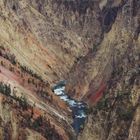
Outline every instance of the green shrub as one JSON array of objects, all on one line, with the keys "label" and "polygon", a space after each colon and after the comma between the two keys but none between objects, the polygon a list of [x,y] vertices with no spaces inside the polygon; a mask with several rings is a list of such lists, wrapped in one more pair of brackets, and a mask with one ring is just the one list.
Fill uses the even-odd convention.
[{"label": "green shrub", "polygon": [[96,108],[96,109],[100,110],[105,108],[106,106],[107,108],[107,98],[103,98],[102,100],[97,103]]},{"label": "green shrub", "polygon": [[20,105],[21,106],[23,110],[27,110],[29,105],[28,104],[28,103],[26,98],[21,96],[18,100]]},{"label": "green shrub", "polygon": [[0,92],[5,95],[8,96],[10,96],[11,92],[11,90],[10,85],[7,85],[1,82],[0,83]]},{"label": "green shrub", "polygon": [[132,120],[134,112],[132,108],[127,109],[125,110],[126,109],[121,109],[118,111],[118,115],[120,119],[125,121]]}]

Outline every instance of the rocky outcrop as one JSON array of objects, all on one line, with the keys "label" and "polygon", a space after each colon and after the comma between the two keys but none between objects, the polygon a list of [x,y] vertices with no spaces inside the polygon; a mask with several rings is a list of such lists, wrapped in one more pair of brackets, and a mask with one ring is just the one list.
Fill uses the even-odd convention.
[{"label": "rocky outcrop", "polygon": [[[80,37],[84,42],[88,42],[88,46],[90,49],[93,45],[93,41],[95,44],[98,43],[100,41],[100,37],[102,33],[102,29],[100,28],[102,23],[100,15],[100,10],[99,5],[97,1],[85,0],[78,0],[74,1],[74,0],[69,1],[63,0],[51,0],[47,1],[43,1],[39,2],[33,1],[31,2],[36,9],[41,13],[54,22],[54,24],[59,24],[65,26],[63,27],[70,31],[71,30],[78,34]],[[97,27],[95,28],[92,27]]]},{"label": "rocky outcrop", "polygon": [[78,139],[81,140],[120,140],[138,140],[140,137],[138,133],[140,130],[140,120],[139,122],[140,117],[138,114],[140,105],[139,102],[140,97],[139,84],[140,84],[139,77],[139,54],[140,50],[139,48],[140,44],[139,31],[139,17],[140,11],[137,9],[135,14],[135,10],[139,3],[138,1],[127,1],[117,13],[117,16],[112,27],[107,34],[104,35],[104,38],[101,43],[97,47],[97,52],[90,55],[90,53],[77,64],[73,69],[70,75],[69,79],[70,83],[67,88],[69,93],[74,97],[80,100],[84,100],[88,102],[90,106],[89,109],[89,115],[86,123],[84,129]]},{"label": "rocky outcrop", "polygon": [[[112,71],[116,68],[119,63],[121,63],[122,58],[126,55],[126,53],[130,46],[132,46],[133,42],[137,42],[135,38],[139,39],[138,38],[138,34],[137,33],[139,29],[138,30],[139,22],[139,11],[137,11],[137,15],[133,16],[133,10],[134,8],[133,1],[126,1],[128,2],[123,1],[123,3],[116,5],[115,1],[113,2],[112,0],[112,5],[110,5],[110,10],[106,8],[109,6],[107,4],[105,8],[107,12],[107,15],[113,12],[115,15],[115,17],[111,17],[108,19],[113,20],[111,29],[107,32],[109,33],[104,33],[104,38],[100,43],[99,45],[94,46],[93,50],[91,51],[76,64],[73,67],[68,77],[68,83],[67,90],[69,94],[80,100],[83,99],[89,101],[90,98],[96,98],[97,94],[103,94],[99,91],[103,91],[107,85],[111,75]],[[114,4],[115,6],[117,10],[114,9]],[[137,37],[135,37],[135,34],[137,34]],[[138,49],[138,44],[137,47]]]},{"label": "rocky outcrop", "polygon": [[118,65],[112,74],[110,81],[107,88],[104,93],[104,95],[100,101],[93,107],[90,107],[89,111],[89,115],[83,131],[79,137],[79,140],[84,140],[86,139],[91,140],[95,139],[96,140],[129,140],[138,140],[140,136],[139,137],[140,126],[139,128],[140,122],[140,116],[138,115],[139,111],[140,104],[139,103],[140,97],[139,82],[139,76],[138,51],[135,46],[139,44],[133,44],[131,48],[131,53],[130,53],[124,57],[123,57],[122,61]]},{"label": "rocky outcrop", "polygon": [[[83,131],[77,138],[83,140],[126,140],[124,139],[132,140],[139,139],[139,124],[140,120],[139,113],[139,52],[140,40],[139,36],[140,30],[140,2],[137,0],[97,0],[47,0],[0,0],[0,77],[0,82],[9,83],[13,90],[16,86],[18,96],[25,95],[29,100],[29,104],[33,106],[33,103],[36,102],[36,107],[34,107],[34,117],[29,109],[23,112],[18,102],[13,101],[14,96],[10,94],[10,98],[4,95],[0,96],[2,103],[4,97],[4,106],[1,102],[0,115],[0,138],[5,139],[25,139],[29,140],[36,139],[38,140],[51,138],[52,139],[63,139],[61,140],[75,139],[75,135],[70,125],[71,121],[71,114],[68,106],[53,95],[51,88],[56,82],[63,79],[67,79],[68,84],[66,88],[68,94],[78,100],[88,103],[89,107],[89,115]],[[38,129],[30,127],[36,125],[36,120],[39,124]],[[26,124],[29,120],[30,124]],[[27,116],[32,114],[32,117]],[[46,129],[45,125],[49,126]],[[14,108],[15,106],[20,108]]]},{"label": "rocky outcrop", "polygon": [[[2,34],[1,35],[1,45],[5,45],[5,46],[10,48],[12,53],[13,52],[21,62],[33,68],[35,71],[41,75],[51,83],[58,81],[60,79],[64,79],[77,58],[85,54],[88,50],[88,46],[86,42],[82,41],[82,37],[72,30],[68,30],[58,21],[59,17],[56,15],[54,6],[53,1],[48,1],[50,2],[45,1],[40,3],[35,1],[28,1],[24,0],[20,1],[8,1],[10,0],[5,1],[1,0],[0,4],[1,12],[1,26],[0,30]],[[42,12],[39,7],[39,6],[43,7],[42,8]],[[46,16],[45,12],[49,12]],[[43,9],[45,5],[44,10]]]}]

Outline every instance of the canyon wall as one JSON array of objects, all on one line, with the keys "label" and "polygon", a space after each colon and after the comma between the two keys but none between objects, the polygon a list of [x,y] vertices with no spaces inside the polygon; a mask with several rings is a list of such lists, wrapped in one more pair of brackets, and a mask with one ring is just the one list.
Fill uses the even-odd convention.
[{"label": "canyon wall", "polygon": [[[64,102],[59,100],[52,92],[51,87],[60,80],[67,80],[66,90],[69,95],[78,100],[86,102],[89,106],[87,119],[83,130],[77,139],[86,140],[136,140],[140,139],[139,132],[140,116],[139,97],[140,93],[139,88],[139,67],[140,39],[139,35],[140,31],[140,0],[64,0],[0,0],[0,79],[2,89],[3,83],[10,84],[12,91],[16,88],[17,96],[11,95],[7,97],[7,95],[0,95],[0,102],[1,106],[0,111],[0,138],[9,140],[24,139],[30,140],[35,138],[38,140],[51,138],[53,140],[58,139],[62,140],[75,139],[75,135],[70,125],[72,121],[71,113],[69,108]],[[29,106],[24,110],[22,106],[24,100],[23,95],[28,99]],[[48,125],[48,129],[44,129],[44,125]],[[37,129],[33,128],[39,123]],[[1,90],[2,94],[6,91],[1,89]],[[22,97],[20,101],[18,97]],[[33,105],[36,101],[36,106]]]}]

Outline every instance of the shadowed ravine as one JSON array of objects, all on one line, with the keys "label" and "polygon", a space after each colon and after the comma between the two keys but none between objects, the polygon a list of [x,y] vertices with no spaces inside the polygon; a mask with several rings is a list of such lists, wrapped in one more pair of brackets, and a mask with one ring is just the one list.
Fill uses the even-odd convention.
[{"label": "shadowed ravine", "polygon": [[77,101],[69,97],[65,92],[65,88],[66,82],[64,81],[60,81],[60,82],[56,84],[53,88],[54,93],[58,96],[59,96],[61,100],[65,101],[70,107],[72,111],[73,119],[73,123],[71,124],[73,128],[74,129],[76,134],[78,134],[82,129],[87,115],[86,114],[86,109],[87,107],[85,103]]}]

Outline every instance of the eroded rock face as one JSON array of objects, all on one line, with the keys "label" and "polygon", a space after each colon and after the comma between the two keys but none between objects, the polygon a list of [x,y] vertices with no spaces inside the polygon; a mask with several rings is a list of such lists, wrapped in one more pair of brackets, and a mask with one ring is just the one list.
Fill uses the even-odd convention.
[{"label": "eroded rock face", "polygon": [[90,108],[90,114],[88,117],[87,122],[83,131],[79,137],[79,140],[86,140],[84,139],[93,140],[91,139],[100,140],[110,140],[114,139],[119,140],[136,140],[140,138],[138,131],[140,130],[140,120],[139,122],[140,116],[138,115],[140,106],[139,101],[140,97],[139,82],[140,84],[139,77],[139,68],[137,59],[138,55],[137,50],[138,52],[138,49],[136,45],[138,45],[137,43],[132,45],[134,47],[128,48],[130,49],[126,51],[130,51],[132,52],[127,54],[129,55],[124,56],[121,62],[122,63],[119,63],[114,71],[111,76],[110,81],[104,95],[100,101],[93,107]]},{"label": "eroded rock face", "polygon": [[[117,16],[112,27],[107,34],[105,34],[101,44],[97,46],[97,52],[91,55],[90,53],[79,62],[73,69],[70,75],[69,80],[68,92],[76,98],[80,100],[82,99],[88,102],[91,106],[89,115],[83,131],[79,137],[79,140],[86,140],[84,139],[93,140],[136,140],[140,138],[138,132],[140,129],[139,125],[140,121],[139,122],[140,116],[138,115],[140,103],[139,102],[140,97],[139,84],[140,84],[139,77],[139,58],[140,46],[139,41],[140,39],[138,34],[139,30],[140,11],[138,9],[135,14],[136,5],[140,5],[138,1],[128,1],[125,3],[123,3],[122,9],[118,9]],[[92,105],[96,103],[98,100],[99,102],[93,107]],[[73,73],[75,75],[72,77]],[[99,101],[100,97],[102,99]]]},{"label": "eroded rock face", "polygon": [[[17,48],[13,51],[20,51],[24,48],[23,56],[27,57],[29,62],[32,63],[33,67],[51,83],[53,83],[59,79],[64,79],[67,75],[75,63],[82,57],[86,56],[86,54],[90,53],[92,49],[100,43],[103,38],[103,32],[110,30],[116,18],[118,11],[124,2],[120,1],[116,2],[112,1],[111,2],[103,1],[92,1],[88,0],[84,1],[79,0],[75,1],[64,1],[66,0],[58,1],[53,0],[31,1],[22,0],[20,1],[14,1],[10,0],[4,1],[1,0],[1,19],[3,22],[1,29],[1,33],[5,31],[10,35],[4,34],[0,37],[3,38],[3,43],[8,40],[10,45],[8,45]],[[22,62],[21,56],[17,56]],[[33,63],[33,59],[37,63],[35,64]],[[14,35],[16,31],[16,37]],[[5,27],[8,26],[9,28]]]},{"label": "eroded rock face", "polygon": [[[7,47],[11,48],[11,51],[15,53],[20,60],[24,63],[29,66],[31,63],[34,68],[39,73],[44,77],[51,83],[53,83],[59,79],[64,79],[67,74],[74,63],[74,62],[78,57],[86,54],[89,47],[87,41],[82,41],[82,37],[75,32],[71,30],[66,29],[60,20],[59,20],[62,15],[61,12],[59,16],[55,13],[56,7],[54,6],[60,2],[54,4],[54,1],[39,1],[41,2],[33,1],[28,1],[24,0],[20,1],[1,1],[1,32],[4,34],[1,34],[1,44],[7,44],[4,42],[8,42]],[[62,9],[62,12],[65,13],[66,9]],[[18,52],[22,52],[22,56],[20,53]],[[24,61],[21,60],[24,59]]]},{"label": "eroded rock face", "polygon": [[[111,28],[108,33],[104,34],[104,38],[100,43],[99,45],[94,46],[93,51],[91,51],[76,64],[71,71],[69,76],[68,79],[69,80],[67,88],[68,93],[78,99],[84,99],[88,101],[89,98],[96,98],[97,94],[102,94],[103,91],[107,85],[111,75],[112,71],[116,68],[119,63],[121,63],[122,58],[126,55],[126,51],[127,51],[130,45],[131,47],[134,40],[135,42],[138,36],[137,31],[138,33],[139,21],[139,11],[137,11],[137,16],[133,16],[133,10],[134,8],[133,1],[128,1],[121,3],[117,7],[115,3],[113,3],[118,9],[115,13],[115,17],[113,18],[109,18],[110,20],[113,19],[113,23]],[[105,18],[109,16],[108,14],[113,13],[108,8],[108,13],[105,17]],[[137,34],[137,37],[135,37],[135,34]]]},{"label": "eroded rock face", "polygon": [[[0,0],[0,46],[7,48],[10,53],[15,55],[19,63],[18,64],[28,67],[40,76],[47,82],[47,90],[50,95],[52,92],[50,86],[63,79],[67,79],[67,93],[76,99],[87,102],[89,106],[93,106],[103,97],[103,98],[95,107],[91,107],[90,114],[86,123],[83,133],[80,134],[79,139],[84,140],[126,140],[124,139],[132,140],[139,139],[139,124],[140,120],[139,113],[139,91],[138,87],[139,83],[139,52],[140,40],[139,36],[140,30],[140,2],[136,0],[62,0]],[[2,123],[0,126],[0,137],[9,139],[10,137],[14,140],[17,138],[30,140],[36,138],[37,140],[46,139],[44,131],[39,130],[32,131],[29,126],[23,134],[24,127],[20,127],[22,120],[24,120],[23,124],[26,124],[23,116],[19,115],[21,117],[14,117],[7,115],[8,111],[0,107],[1,111]],[[66,109],[66,105],[60,101],[56,97],[52,97],[56,99],[51,103],[44,107],[52,108],[41,112],[40,114],[47,113],[47,120],[51,118],[52,123],[55,124],[56,132],[55,138],[57,137],[66,140],[75,138],[70,125],[61,118],[65,117],[69,120]],[[10,64],[6,59],[4,65],[6,65],[5,72],[2,70],[1,77],[1,81],[6,80],[7,75],[5,73],[8,72],[9,80],[13,87],[18,85],[19,91],[24,91],[33,101],[40,100],[39,104],[42,108],[42,101],[44,104],[44,99],[40,98],[37,91],[38,85],[36,85],[36,88],[27,83],[26,79],[29,75],[25,74],[20,71],[14,71]],[[23,76],[22,82],[17,80],[17,75]],[[12,111],[9,113],[17,114],[12,105]],[[55,115],[59,115],[60,119],[55,119]],[[6,106],[11,107],[10,102]],[[30,93],[27,89],[33,90]],[[6,58],[0,58],[1,61]],[[16,128],[20,128],[18,132]],[[70,133],[66,131],[70,129]],[[38,113],[38,109],[37,111],[35,118]],[[31,112],[24,112],[25,114]],[[13,123],[10,122],[14,119]],[[9,72],[10,68],[12,72]],[[16,121],[19,121],[16,125]],[[46,99],[44,95],[42,96]]]},{"label": "eroded rock face", "polygon": [[[75,32],[82,38],[84,42],[88,42],[89,43],[88,46],[90,49],[93,45],[93,41],[95,44],[98,43],[100,41],[100,37],[102,33],[102,29],[100,28],[102,23],[101,18],[101,14],[100,13],[101,11],[99,7],[98,1],[84,0],[72,0],[68,1],[64,0],[48,0],[50,1],[46,1],[40,2],[32,1],[32,4],[43,14],[50,18],[50,20],[54,21],[54,25],[55,24],[59,23],[69,30],[71,30]],[[95,27],[97,28],[92,28]]]}]

